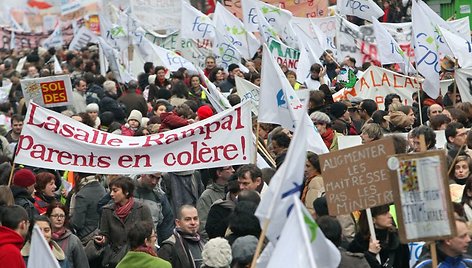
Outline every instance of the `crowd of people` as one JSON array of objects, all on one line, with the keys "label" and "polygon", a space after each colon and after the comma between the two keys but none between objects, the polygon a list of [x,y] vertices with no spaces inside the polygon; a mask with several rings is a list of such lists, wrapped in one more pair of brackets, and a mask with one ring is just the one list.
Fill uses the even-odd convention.
[{"label": "crowd of people", "polygon": [[[286,159],[287,152],[293,133],[275,124],[262,123],[254,124],[254,131],[269,154],[263,156],[274,166],[262,168],[252,164],[176,172],[156,171],[150,174],[140,174],[138,170],[128,176],[95,174],[13,165],[15,150],[20,137],[27,108],[19,80],[55,75],[50,59],[55,55],[60,59],[63,73],[70,75],[73,85],[73,103],[69,106],[50,108],[84,124],[105,132],[128,136],[144,136],[179,128],[213,116],[216,112],[203,89],[206,85],[198,74],[191,74],[184,68],[173,72],[147,61],[135,82],[119,83],[111,70],[100,76],[98,48],[94,43],[78,51],[48,49],[0,51],[2,85],[12,84],[7,101],[0,103],[0,267],[26,267],[30,255],[32,226],[38,226],[61,267],[196,267],[250,267],[261,231],[260,222],[254,214],[270,183],[271,178]],[[384,109],[380,109],[376,100],[355,98],[334,103],[332,95],[344,87],[336,78],[342,67],[360,74],[370,66],[367,62],[359,69],[354,58],[347,57],[336,63],[334,53],[328,50],[321,56],[321,64],[313,64],[307,79],[297,79],[296,73],[281,66],[294,90],[309,89],[308,114],[329,151],[339,150],[339,136],[359,135],[364,143],[381,139],[387,135],[394,135],[396,153],[422,152],[420,137],[424,136],[427,151],[437,149],[436,130],[445,130],[447,163],[450,168],[449,183],[461,191],[455,205],[457,236],[437,242],[439,263],[453,267],[472,267],[472,259],[468,258],[470,237],[466,225],[472,221],[472,134],[468,130],[472,123],[472,104],[462,100],[452,85],[446,95],[433,99],[423,92],[414,93],[412,106],[405,105],[400,95],[393,92],[384,97]],[[400,242],[397,228],[398,224],[392,216],[388,205],[371,208],[377,240],[371,240],[365,211],[355,211],[347,215],[329,217],[319,155],[309,152],[306,159],[304,184],[299,197],[316,220],[326,237],[338,247],[342,256],[340,267],[409,267],[410,254],[408,246]],[[226,69],[218,67],[214,56],[206,56],[204,73],[227,98],[231,106],[241,102],[234,78],[238,76],[260,86],[262,56],[260,52],[244,63],[249,72],[244,74],[238,64],[232,64]],[[424,246],[418,267],[431,267],[429,248]],[[72,178],[73,188],[67,192],[63,178]],[[393,8],[384,19],[388,21],[397,8]],[[18,68],[18,60],[24,57],[27,62]],[[406,138],[395,133],[406,133]],[[443,69],[442,75],[451,71]]]}]

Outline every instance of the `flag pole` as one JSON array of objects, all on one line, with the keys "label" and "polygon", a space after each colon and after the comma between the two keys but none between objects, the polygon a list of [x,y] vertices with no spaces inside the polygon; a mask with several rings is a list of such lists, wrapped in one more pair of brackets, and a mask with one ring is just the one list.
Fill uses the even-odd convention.
[{"label": "flag pole", "polygon": [[[456,80],[454,76],[454,83],[453,98],[454,96],[453,103],[454,108],[456,104],[457,85]],[[455,72],[456,71],[458,66],[458,61],[456,57],[455,59],[454,74]]]},{"label": "flag pole", "polygon": [[256,164],[257,164],[257,149],[259,146],[259,134],[260,124],[257,118],[255,119],[257,120],[256,127],[256,134],[255,132],[256,140],[256,154],[254,156],[253,163]]},{"label": "flag pole", "polygon": [[265,237],[270,221],[270,219],[265,219],[265,221],[262,229],[261,232],[256,249],[254,254],[250,268],[254,268],[256,267],[257,259],[259,258],[262,248]]},{"label": "flag pole", "polygon": [[[371,241],[375,241],[374,242],[377,240],[374,226],[373,221],[371,210],[372,209],[368,208],[366,210],[367,219],[368,219],[369,230],[371,235],[370,236]],[[379,254],[376,254],[376,258],[379,263],[381,263],[380,256]]]},{"label": "flag pole", "polygon": [[11,167],[10,175],[9,177],[8,186],[10,186],[12,182],[13,175],[15,168],[16,163],[14,161],[13,164]]}]

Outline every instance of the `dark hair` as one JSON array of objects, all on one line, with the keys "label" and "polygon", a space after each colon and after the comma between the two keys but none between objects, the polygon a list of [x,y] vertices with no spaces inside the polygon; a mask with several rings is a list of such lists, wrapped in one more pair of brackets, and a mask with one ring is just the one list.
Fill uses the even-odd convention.
[{"label": "dark hair", "polygon": [[309,96],[309,101],[312,106],[311,108],[315,108],[323,106],[325,103],[325,95],[323,91],[317,90],[313,90],[315,91],[310,91]]},{"label": "dark hair", "polygon": [[52,201],[47,208],[45,215],[49,218],[51,217],[52,213],[55,208],[58,208],[64,211],[65,217],[64,222],[64,226],[67,227],[68,227],[69,221],[69,211],[68,207],[59,202],[55,201]]},{"label": "dark hair", "polygon": [[384,99],[385,111],[388,111],[388,109],[390,105],[393,101],[394,98],[398,98],[400,101],[401,102],[402,100],[400,96],[398,94],[394,93],[389,93],[391,94],[387,94]]},{"label": "dark hair", "polygon": [[420,126],[415,128],[411,131],[411,137],[419,138],[422,135],[424,135],[425,141],[427,149],[433,149],[436,144],[436,135],[434,131],[431,127],[423,125]]},{"label": "dark hair", "polygon": [[216,76],[219,71],[223,71],[224,73],[224,69],[220,67],[217,67],[215,68],[211,71],[209,75],[209,79],[211,82],[215,82],[216,80]]},{"label": "dark hair", "polygon": [[291,140],[290,138],[285,132],[281,131],[281,132],[276,133],[272,136],[271,141],[273,142],[275,141],[279,147],[286,148],[288,148],[290,144]]},{"label": "dark hair", "polygon": [[0,207],[0,221],[1,225],[13,230],[17,229],[19,224],[23,221],[28,221],[29,218],[27,212],[23,207],[17,205],[14,205],[10,206],[4,206]]},{"label": "dark hair", "polygon": [[465,127],[468,123],[468,121],[467,114],[463,111],[457,108],[450,107],[445,109],[451,114],[452,119],[458,121],[456,122],[462,123]]},{"label": "dark hair", "polygon": [[470,206],[472,206],[471,200],[472,202],[472,197],[468,195],[469,190],[472,194],[472,177],[469,176],[466,181],[463,192],[461,202],[462,205],[466,204]]},{"label": "dark hair", "polygon": [[[365,240],[368,240],[370,237],[369,225],[368,223],[366,210],[362,210],[359,219],[359,231]],[[371,208],[372,217],[374,218],[379,215],[382,215],[388,212],[389,212],[389,205],[381,205],[383,206],[379,206]],[[389,231],[394,232],[392,231],[396,231],[396,230],[393,226]]]},{"label": "dark hair", "polygon": [[240,103],[241,103],[241,99],[239,95],[234,93],[229,95],[228,94],[227,98],[231,106],[234,106]]},{"label": "dark hair", "polygon": [[361,109],[366,111],[367,114],[371,117],[376,110],[377,112],[378,107],[377,103],[374,100],[370,99],[365,99],[361,101],[360,107]]},{"label": "dark hair", "polygon": [[257,208],[257,204],[253,202],[245,201],[239,201],[236,205],[235,209],[229,217],[228,227],[230,228],[234,235],[239,236],[237,237],[248,235],[253,235],[259,237],[261,230],[260,224],[258,218],[254,214]]},{"label": "dark hair", "polygon": [[329,216],[329,212],[327,204],[326,196],[322,196],[317,198],[313,201],[313,207],[315,212],[318,217],[327,216]]},{"label": "dark hair", "polygon": [[11,124],[12,126],[14,121],[20,122],[23,122],[24,121],[24,117],[21,115],[17,114],[13,114],[11,117]]},{"label": "dark hair", "polygon": [[78,87],[79,86],[81,81],[85,82],[83,83],[87,83],[87,82],[84,78],[80,77],[81,78],[76,78],[74,81],[74,87]]},{"label": "dark hair", "polygon": [[256,165],[252,164],[248,164],[241,166],[236,172],[238,178],[242,178],[246,175],[245,174],[249,172],[252,181],[255,182],[258,177],[262,177],[262,173],[260,169]]},{"label": "dark hair", "polygon": [[55,175],[49,172],[39,172],[36,176],[36,180],[35,187],[34,187],[36,191],[41,192],[45,189],[47,184],[51,181],[55,181],[56,178]]},{"label": "dark hair", "polygon": [[146,238],[148,238],[152,235],[153,227],[152,223],[151,223],[147,221],[137,221],[128,232],[127,236],[129,245],[132,250],[137,248],[143,245],[144,243]]},{"label": "dark hair", "polygon": [[439,130],[440,127],[444,124],[449,124],[451,121],[451,119],[447,116],[444,114],[439,114],[430,118],[430,125],[433,130]]},{"label": "dark hair", "polygon": [[315,153],[309,152],[307,156],[307,159],[316,170],[320,173],[321,173],[321,170],[319,156]]},{"label": "dark hair", "polygon": [[311,64],[310,71],[311,72],[315,72],[319,73],[321,70],[322,66],[320,64],[316,63],[315,62],[312,66]]},{"label": "dark hair", "polygon": [[153,68],[154,64],[151,62],[145,62],[143,68],[144,68],[144,72],[147,73],[149,73],[152,68]]},{"label": "dark hair", "polygon": [[238,195],[238,202],[242,202],[243,201],[248,202],[252,202],[256,204],[257,205],[259,204],[261,199],[260,195],[257,191],[251,190],[242,190]]},{"label": "dark hair", "polygon": [[376,123],[380,125],[387,121],[384,118],[384,116],[388,115],[388,112],[382,110],[378,110],[374,112],[371,117],[372,117],[373,124],[374,123]]},{"label": "dark hair", "polygon": [[110,190],[113,186],[116,187],[121,188],[123,193],[126,193],[126,197],[129,198],[133,196],[133,194],[135,186],[130,177],[125,176],[121,176],[116,179],[111,181],[109,185]]},{"label": "dark hair", "polygon": [[335,246],[339,246],[341,242],[342,233],[342,229],[341,225],[338,220],[334,217],[329,216],[325,215],[318,218],[317,218],[316,222],[326,238],[328,238]]},{"label": "dark hair", "polygon": [[172,88],[172,95],[174,95],[180,98],[187,98],[188,96],[188,91],[189,91],[186,85],[181,81],[178,81]]},{"label": "dark hair", "polygon": [[395,154],[402,154],[407,153],[408,147],[408,142],[403,136],[397,135],[391,135],[390,137],[394,138],[393,139]]},{"label": "dark hair", "polygon": [[450,137],[454,138],[457,134],[457,129],[465,128],[463,127],[465,126],[461,123],[457,122],[452,122],[448,124],[445,130],[445,133],[446,141],[450,143],[449,138]]}]

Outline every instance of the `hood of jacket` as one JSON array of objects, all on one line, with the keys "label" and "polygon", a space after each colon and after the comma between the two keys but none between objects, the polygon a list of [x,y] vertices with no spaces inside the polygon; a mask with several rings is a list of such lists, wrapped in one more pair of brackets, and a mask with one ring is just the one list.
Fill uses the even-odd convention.
[{"label": "hood of jacket", "polygon": [[0,247],[4,245],[11,244],[15,245],[19,250],[23,247],[24,241],[23,237],[12,229],[2,226],[0,226]]},{"label": "hood of jacket", "polygon": [[[54,256],[58,261],[62,261],[65,260],[66,257],[64,252],[60,247],[55,241],[51,240],[49,244],[50,247]],[[31,244],[30,241],[28,241],[21,250],[21,252],[22,256],[26,257],[30,255]]]}]

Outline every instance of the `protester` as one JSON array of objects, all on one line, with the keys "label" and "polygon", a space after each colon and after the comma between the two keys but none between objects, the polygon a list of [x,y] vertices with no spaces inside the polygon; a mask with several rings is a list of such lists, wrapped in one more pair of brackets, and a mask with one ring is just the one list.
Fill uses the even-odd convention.
[{"label": "protester", "polygon": [[461,185],[465,185],[471,173],[470,172],[472,169],[472,159],[467,155],[459,155],[454,161],[451,165],[453,167],[450,175],[451,183],[455,183]]},{"label": "protester", "polygon": [[[471,240],[469,234],[469,230],[466,222],[463,218],[459,218],[455,217],[455,227],[457,232],[457,236],[447,239],[441,240],[437,242],[437,267],[472,267],[472,258],[464,253],[466,253]],[[432,258],[429,252],[421,257],[414,266],[416,268],[425,268],[432,267]]]},{"label": "protester", "polygon": [[363,144],[381,139],[383,137],[383,133],[382,129],[380,125],[375,123],[366,123],[362,128],[361,130],[362,132],[360,136]]},{"label": "protester", "polygon": [[331,127],[331,120],[327,114],[320,112],[315,112],[310,115],[310,117],[313,123],[316,127],[321,136],[321,137],[327,148],[331,151],[338,150],[338,136],[343,136]]},{"label": "protester", "polygon": [[231,247],[226,239],[220,238],[213,238],[207,242],[203,248],[202,254],[203,260],[202,268],[229,268],[232,261],[232,256]]},{"label": "protester", "polygon": [[[52,226],[51,222],[48,217],[44,215],[41,215],[36,217],[32,223],[31,223],[29,235],[30,239],[31,239],[31,235],[34,225],[37,225],[41,231],[43,236],[48,244],[51,250],[53,256],[58,262],[61,268],[65,268],[70,267],[71,263],[70,263],[61,247],[52,239],[53,235],[52,234]],[[25,244],[21,250],[21,253],[24,259],[25,263],[27,263],[31,252],[31,240],[28,240]]]},{"label": "protester", "polygon": [[202,266],[203,261],[202,256],[202,252],[204,244],[198,233],[199,225],[199,220],[197,210],[193,205],[183,205],[177,210],[175,223],[176,227],[172,236],[164,242],[158,252],[158,255],[165,260],[169,261],[172,265],[173,268],[184,268],[193,267],[197,268]]},{"label": "protester", "polygon": [[310,213],[313,213],[313,201],[317,198],[321,196],[325,191],[324,186],[323,179],[321,175],[321,171],[319,157],[317,154],[312,153],[308,153],[307,160],[305,166],[305,180],[304,185],[301,196],[301,200],[305,205]]},{"label": "protester", "polygon": [[34,205],[40,215],[45,214],[48,206],[52,202],[56,201],[56,194],[55,196],[56,185],[55,183],[56,179],[55,175],[49,172],[43,172],[36,174],[36,183],[34,187],[35,189],[34,197],[35,201]]},{"label": "protester", "polygon": [[69,215],[68,210],[65,206],[59,203],[51,203],[48,207],[45,215],[49,218],[52,228],[52,240],[56,242],[61,248],[64,252],[66,257],[69,262],[69,267],[74,268],[88,268],[89,266],[88,260],[81,242],[79,238],[70,231],[67,227],[69,219]]},{"label": "protester", "polygon": [[172,268],[171,264],[157,256],[155,249],[155,245],[157,241],[157,236],[154,230],[153,225],[148,222],[142,221],[137,221],[130,229],[127,236],[130,249],[126,254],[122,260],[118,263],[117,268]]},{"label": "protester", "polygon": [[108,267],[115,267],[118,263],[126,254],[128,250],[127,241],[127,234],[131,227],[138,221],[145,221],[152,224],[152,219],[149,208],[141,203],[135,200],[133,196],[134,189],[134,185],[129,177],[122,176],[110,182],[109,186],[111,190],[110,195],[114,203],[104,206],[100,222],[100,235],[94,238],[95,242],[101,245],[107,245],[103,256],[102,265]]},{"label": "protester", "polygon": [[246,164],[239,167],[236,173],[241,192],[243,190],[251,190],[259,192],[262,197],[268,188],[267,184],[262,180],[262,173],[260,169],[256,165],[252,164]]},{"label": "protester", "polygon": [[2,267],[22,268],[26,268],[25,262],[20,251],[23,246],[25,237],[27,236],[29,227],[29,218],[27,213],[21,206],[16,205],[14,206],[4,206],[0,207],[0,220],[1,224],[0,229],[0,263]]},{"label": "protester", "polygon": [[[392,217],[389,211],[389,205],[378,206],[371,209],[377,240],[372,241],[367,220],[367,215],[365,210],[362,211],[359,219],[359,230],[350,244],[347,250],[356,253],[364,253],[367,260],[371,267],[380,267],[378,266],[397,268],[409,268],[409,253],[408,246],[400,243],[398,232],[394,226]],[[380,255],[380,264],[376,257],[377,253]]]},{"label": "protester", "polygon": [[16,171],[13,177],[13,183],[11,186],[11,190],[13,194],[15,204],[21,206],[27,211],[30,222],[37,216],[40,215],[34,204],[35,200],[32,196],[35,188],[36,178],[35,174],[31,170],[24,168]]}]

